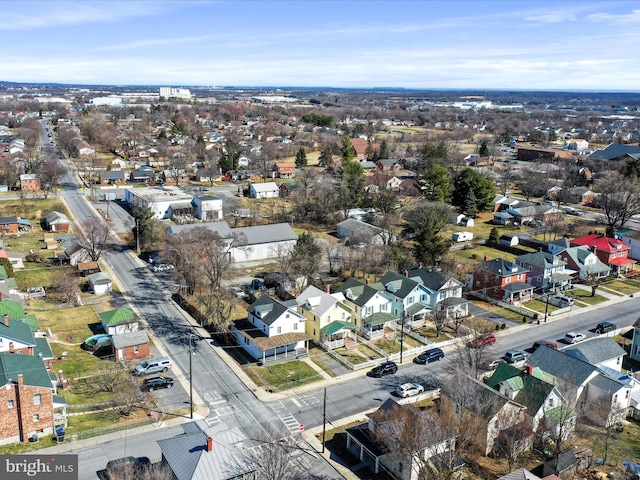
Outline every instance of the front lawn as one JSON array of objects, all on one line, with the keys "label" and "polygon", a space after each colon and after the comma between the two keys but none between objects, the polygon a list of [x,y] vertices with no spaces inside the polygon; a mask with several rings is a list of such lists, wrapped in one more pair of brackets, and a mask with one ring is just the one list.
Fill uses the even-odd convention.
[{"label": "front lawn", "polygon": [[575,299],[576,301],[584,303],[590,305],[595,305],[604,302],[609,299],[605,297],[596,293],[596,296],[591,296],[591,293],[587,291],[579,289],[564,292],[565,295]]},{"label": "front lawn", "polygon": [[289,362],[265,366],[261,366],[251,365],[244,367],[244,370],[257,385],[276,391],[279,391],[313,382],[322,378],[315,370],[304,362],[297,360],[293,360]]},{"label": "front lawn", "polygon": [[637,281],[633,280],[615,280],[601,285],[600,284],[599,289],[608,293],[619,295],[627,295],[634,294],[640,292],[640,286]]},{"label": "front lawn", "polygon": [[545,301],[539,300],[532,300],[526,303],[527,308],[543,314],[547,311],[549,315],[550,314],[559,308]]}]

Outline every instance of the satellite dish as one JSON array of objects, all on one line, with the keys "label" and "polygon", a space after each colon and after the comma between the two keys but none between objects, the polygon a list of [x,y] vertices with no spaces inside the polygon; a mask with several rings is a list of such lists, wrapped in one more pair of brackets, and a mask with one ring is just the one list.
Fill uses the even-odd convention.
[{"label": "satellite dish", "polygon": [[68,351],[63,351],[62,354],[63,357],[66,357],[68,355]]}]

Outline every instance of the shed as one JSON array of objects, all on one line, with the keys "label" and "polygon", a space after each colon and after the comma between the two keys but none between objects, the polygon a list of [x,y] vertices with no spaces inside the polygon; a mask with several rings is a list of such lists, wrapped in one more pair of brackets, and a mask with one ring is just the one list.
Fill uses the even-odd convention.
[{"label": "shed", "polygon": [[502,245],[511,246],[515,246],[519,244],[519,240],[517,236],[516,235],[502,234],[500,238],[500,244]]},{"label": "shed", "polygon": [[99,314],[103,328],[107,334],[114,335],[119,335],[134,332],[138,330],[138,319],[136,313],[129,308],[120,308],[104,312]]},{"label": "shed", "polygon": [[89,289],[93,291],[96,295],[100,294],[111,293],[112,289],[112,280],[105,273],[99,272],[88,276]]},{"label": "shed", "polygon": [[88,262],[77,262],[77,270],[84,276],[90,275],[101,271],[97,261],[90,261]]},{"label": "shed", "polygon": [[139,358],[144,358],[149,356],[149,340],[147,332],[144,330],[136,330],[138,331],[117,335],[112,335],[112,344],[116,360],[131,360]]}]

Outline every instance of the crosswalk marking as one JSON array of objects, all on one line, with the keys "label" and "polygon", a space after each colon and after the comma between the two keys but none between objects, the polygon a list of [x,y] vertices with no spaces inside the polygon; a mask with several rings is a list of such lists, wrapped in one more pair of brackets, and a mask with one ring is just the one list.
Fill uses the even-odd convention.
[{"label": "crosswalk marking", "polygon": [[291,400],[297,407],[301,407],[302,406],[300,402],[298,402],[295,398],[291,398]]},{"label": "crosswalk marking", "polygon": [[293,415],[289,415],[285,416],[279,416],[280,420],[284,423],[285,427],[292,433],[294,432],[298,432],[300,427],[300,423],[297,421]]}]

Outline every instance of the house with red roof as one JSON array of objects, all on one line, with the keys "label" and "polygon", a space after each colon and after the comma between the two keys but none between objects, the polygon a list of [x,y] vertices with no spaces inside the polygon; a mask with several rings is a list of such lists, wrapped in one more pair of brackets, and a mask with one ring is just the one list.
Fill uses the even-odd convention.
[{"label": "house with red roof", "polygon": [[592,250],[601,262],[607,265],[611,268],[613,274],[622,274],[634,269],[634,265],[636,261],[628,257],[631,247],[627,245],[621,240],[604,236],[600,234],[592,234],[570,240],[570,246],[586,246]]}]

